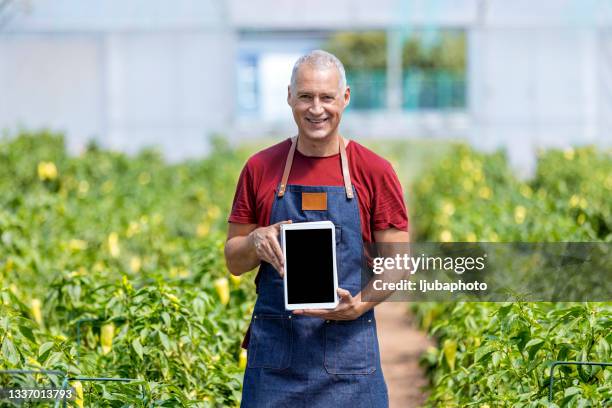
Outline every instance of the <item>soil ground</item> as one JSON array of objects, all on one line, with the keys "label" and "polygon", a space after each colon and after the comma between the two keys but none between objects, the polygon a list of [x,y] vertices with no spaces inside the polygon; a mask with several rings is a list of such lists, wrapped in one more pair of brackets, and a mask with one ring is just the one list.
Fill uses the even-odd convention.
[{"label": "soil ground", "polygon": [[383,302],[376,307],[377,328],[380,346],[382,369],[389,390],[390,408],[416,408],[422,405],[427,396],[423,389],[427,384],[427,380],[418,363],[420,355],[425,351],[428,346],[433,344],[426,334],[419,331],[411,324],[411,319],[406,302]]}]

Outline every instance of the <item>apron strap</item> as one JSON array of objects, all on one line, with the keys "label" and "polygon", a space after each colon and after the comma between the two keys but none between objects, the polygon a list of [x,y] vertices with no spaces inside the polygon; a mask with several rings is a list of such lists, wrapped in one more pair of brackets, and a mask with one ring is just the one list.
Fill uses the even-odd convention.
[{"label": "apron strap", "polygon": [[[352,199],[354,197],[352,189],[352,186],[345,145],[342,136],[339,141],[340,149],[341,162],[344,184],[346,195],[348,199]],[[288,153],[278,193],[279,198],[284,196],[286,189],[295,151],[297,146],[297,136],[293,136],[291,140],[292,144]]]},{"label": "apron strap", "polygon": [[346,195],[348,199],[353,199],[353,194],[350,175],[346,150],[342,136],[340,136],[340,141],[339,139],[341,162],[342,170],[345,188]]},{"label": "apron strap", "polygon": [[288,180],[289,175],[293,160],[294,155],[297,145],[297,136],[294,136],[291,140],[292,143],[287,157],[284,170],[279,189],[278,196],[279,198],[284,196]]}]

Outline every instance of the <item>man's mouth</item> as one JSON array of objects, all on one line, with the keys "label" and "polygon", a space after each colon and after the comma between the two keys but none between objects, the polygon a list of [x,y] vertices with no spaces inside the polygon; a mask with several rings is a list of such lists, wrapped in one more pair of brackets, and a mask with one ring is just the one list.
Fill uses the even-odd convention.
[{"label": "man's mouth", "polygon": [[306,118],[307,121],[314,124],[320,124],[325,122],[329,119],[328,118],[316,119],[310,118]]}]

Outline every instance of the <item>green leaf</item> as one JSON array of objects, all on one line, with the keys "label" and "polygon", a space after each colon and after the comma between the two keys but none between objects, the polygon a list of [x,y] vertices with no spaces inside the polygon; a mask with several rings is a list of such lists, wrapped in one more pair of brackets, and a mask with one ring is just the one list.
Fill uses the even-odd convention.
[{"label": "green leaf", "polygon": [[573,386],[566,389],[565,388],[564,397],[568,397],[577,394],[579,394],[583,391],[578,387]]},{"label": "green leaf", "polygon": [[520,350],[524,350],[526,345],[531,337],[531,333],[527,330],[522,330],[515,336],[511,338],[516,341],[517,346]]},{"label": "green leaf", "polygon": [[171,326],[171,321],[170,316],[167,312],[163,312],[161,315],[162,318],[166,326],[166,327],[170,328]]},{"label": "green leaf", "polygon": [[524,349],[528,351],[529,357],[532,360],[535,355],[544,345],[545,344],[543,339],[539,338],[535,338],[528,341],[525,346]]},{"label": "green leaf", "polygon": [[602,337],[597,344],[596,348],[597,352],[600,356],[600,358],[605,358],[609,356],[610,352],[610,346],[606,339]]},{"label": "green leaf", "polygon": [[132,342],[132,346],[134,350],[142,360],[143,356],[143,348],[138,338],[135,338]]},{"label": "green leaf", "polygon": [[52,366],[56,364],[57,363],[61,362],[64,357],[63,353],[59,352],[52,352],[46,363],[47,364],[50,366]]},{"label": "green leaf", "polygon": [[162,344],[166,351],[170,351],[170,343],[167,335],[161,331],[159,331],[159,337]]},{"label": "green leaf", "polygon": [[2,353],[9,362],[13,365],[17,365],[19,362],[19,357],[17,351],[14,346],[12,342],[9,338],[5,338],[3,342],[1,350],[2,350]]},{"label": "green leaf", "polygon": [[484,359],[489,356],[495,351],[491,346],[486,346],[478,349],[476,351],[474,355],[474,361],[477,362]]},{"label": "green leaf", "polygon": [[36,343],[36,341],[35,337],[31,328],[23,325],[21,325],[17,327],[19,327],[19,330],[23,336],[33,343]]},{"label": "green leaf", "polygon": [[525,349],[528,349],[533,346],[536,345],[543,343],[544,340],[539,338],[535,338],[528,341],[525,346]]},{"label": "green leaf", "polygon": [[501,359],[502,355],[502,353],[498,351],[499,352],[494,352],[492,355],[492,363],[495,368],[497,368]]},{"label": "green leaf", "polygon": [[145,327],[140,332],[140,338],[144,340],[145,339],[149,336],[149,332],[150,332],[149,328]]},{"label": "green leaf", "polygon": [[503,320],[505,316],[509,313],[512,308],[513,304],[511,303],[498,308],[497,315],[500,320]]},{"label": "green leaf", "polygon": [[[54,343],[52,342],[47,342],[45,343],[44,343],[39,347],[38,356],[41,357],[47,353],[54,345]],[[42,358],[42,360],[45,360],[47,358]]]}]

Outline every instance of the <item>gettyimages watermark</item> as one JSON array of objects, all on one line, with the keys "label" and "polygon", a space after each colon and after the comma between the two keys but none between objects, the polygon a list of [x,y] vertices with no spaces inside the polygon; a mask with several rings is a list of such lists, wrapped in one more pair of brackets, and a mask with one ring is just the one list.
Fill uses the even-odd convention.
[{"label": "gettyimages watermark", "polygon": [[509,301],[578,302],[612,301],[612,243],[580,242],[534,243],[373,243],[365,245],[361,279],[362,301],[470,301],[505,302]]}]

